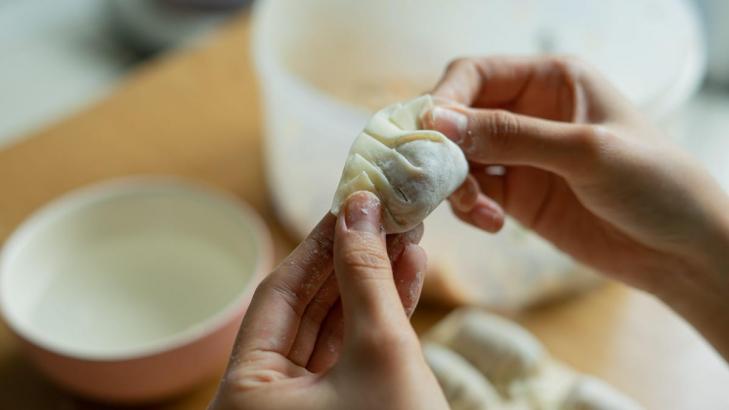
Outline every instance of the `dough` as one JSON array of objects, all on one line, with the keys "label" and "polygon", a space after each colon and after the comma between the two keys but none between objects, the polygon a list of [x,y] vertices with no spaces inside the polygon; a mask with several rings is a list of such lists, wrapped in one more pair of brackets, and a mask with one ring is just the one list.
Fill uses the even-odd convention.
[{"label": "dough", "polygon": [[378,196],[382,203],[384,228],[388,234],[405,232],[415,227],[465,180],[468,170],[468,164],[460,148],[440,132],[421,129],[420,116],[434,105],[432,98],[427,95],[402,103],[398,103],[387,107],[374,114],[352,145],[333,201],[331,212],[336,215],[340,212],[342,204],[350,194],[362,190],[372,192]]},{"label": "dough", "polygon": [[529,408],[533,410],[555,410],[560,409],[566,397],[573,387],[575,382],[579,376],[574,370],[557,360],[548,357],[541,365],[537,376],[529,379],[525,385],[519,386],[522,390],[513,393],[521,394],[520,398],[525,402],[529,404]]},{"label": "dough", "polygon": [[574,385],[561,407],[561,410],[640,410],[643,408],[631,399],[604,382],[591,376],[582,376]]},{"label": "dough", "polygon": [[504,395],[511,396],[518,391],[523,390],[523,384],[538,373],[540,366],[546,359],[547,355],[542,345],[534,336],[518,325],[510,321],[477,309],[459,309],[451,314],[426,335],[427,339],[450,348],[465,358],[487,377],[490,382]]},{"label": "dough", "polygon": [[519,325],[504,318],[473,308],[459,308],[435,325],[423,338],[423,351],[426,359],[441,386],[450,405],[455,409],[544,410],[642,410],[641,406],[603,381],[590,376],[580,374],[565,364],[550,357],[536,338]]},{"label": "dough", "polygon": [[439,383],[452,410],[483,410],[500,408],[500,399],[497,392],[479,371],[458,354],[444,347],[431,343],[424,343],[423,348],[424,356]]}]

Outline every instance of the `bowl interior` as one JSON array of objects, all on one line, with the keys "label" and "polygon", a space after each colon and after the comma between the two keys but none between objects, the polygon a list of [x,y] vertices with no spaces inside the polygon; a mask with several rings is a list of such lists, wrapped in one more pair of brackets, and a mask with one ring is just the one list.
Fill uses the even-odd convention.
[{"label": "bowl interior", "polygon": [[312,0],[305,2],[270,0],[258,3],[258,40],[266,43],[257,57],[267,57],[308,83],[343,101],[375,109],[396,101],[415,96],[432,87],[449,61],[456,57],[494,55],[537,55],[547,53],[578,56],[596,66],[630,99],[658,117],[671,111],[688,98],[700,84],[704,63],[702,35],[697,14],[691,2],[657,0],[588,2],[577,0],[526,1],[438,0],[405,1],[377,0],[362,1]]},{"label": "bowl interior", "polygon": [[78,356],[100,358],[132,356],[179,343],[209,330],[227,319],[245,302],[241,299],[257,269],[262,247],[255,227],[239,205],[224,198],[210,195],[207,191],[179,184],[131,184],[87,191],[67,197],[45,209],[28,221],[7,244],[1,266],[0,298],[6,319],[26,338],[51,349]]}]

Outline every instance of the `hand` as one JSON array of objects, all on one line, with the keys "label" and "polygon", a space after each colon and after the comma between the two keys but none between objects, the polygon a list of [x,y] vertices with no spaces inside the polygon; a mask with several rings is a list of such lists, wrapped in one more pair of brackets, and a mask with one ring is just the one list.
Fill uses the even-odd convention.
[{"label": "hand", "polygon": [[[620,280],[657,294],[698,327],[729,358],[729,225],[729,199],[705,171],[646,122],[632,105],[591,68],[570,59],[549,57],[460,59],[451,64],[432,94],[454,102],[435,108],[423,118],[426,127],[440,130],[460,145],[471,164],[469,179],[451,197],[452,209],[463,220],[488,231],[497,231],[502,225],[505,212],[578,260]],[[505,166],[505,172],[493,172],[493,165]]]},{"label": "hand", "polygon": [[445,399],[435,379],[423,358],[418,339],[408,320],[416,305],[422,285],[426,259],[423,251],[417,244],[422,234],[422,225],[410,232],[386,239],[381,224],[381,211],[378,199],[370,193],[358,193],[351,196],[339,217],[328,214],[301,245],[258,287],[240,329],[229,365],[211,409],[448,409]]}]

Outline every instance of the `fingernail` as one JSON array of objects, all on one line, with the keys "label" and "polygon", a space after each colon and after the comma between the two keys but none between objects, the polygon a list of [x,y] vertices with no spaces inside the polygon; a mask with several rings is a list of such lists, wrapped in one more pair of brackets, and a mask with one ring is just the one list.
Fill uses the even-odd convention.
[{"label": "fingernail", "polygon": [[462,212],[469,212],[476,204],[480,190],[477,182],[472,176],[468,176],[464,184],[453,193],[451,197],[451,203],[456,209]]},{"label": "fingernail", "polygon": [[466,196],[469,194],[466,192],[458,191],[452,195],[450,199],[452,204],[458,211],[465,212],[469,212],[473,206],[475,201],[470,200]]},{"label": "fingernail", "polygon": [[465,114],[451,109],[436,106],[431,111],[432,128],[442,133],[447,137],[456,143],[461,142],[467,130],[468,120]]},{"label": "fingernail", "polygon": [[345,212],[345,220],[349,230],[364,232],[381,233],[381,221],[380,202],[376,195],[369,192],[362,191],[356,192],[348,197]]}]

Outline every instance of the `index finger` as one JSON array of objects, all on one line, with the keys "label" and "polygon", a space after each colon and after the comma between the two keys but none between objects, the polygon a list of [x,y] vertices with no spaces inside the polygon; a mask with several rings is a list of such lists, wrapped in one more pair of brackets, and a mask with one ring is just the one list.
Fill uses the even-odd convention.
[{"label": "index finger", "polygon": [[[455,60],[447,67],[446,71],[432,92],[433,96],[453,101],[467,106],[479,108],[502,108],[528,115],[563,121],[567,118],[571,120],[579,120],[589,114],[598,117],[591,120],[604,122],[608,117],[631,119],[635,116],[632,106],[624,96],[616,89],[593,67],[580,60],[564,56],[490,56],[477,58],[464,58]],[[524,106],[518,105],[518,101],[524,99],[531,101],[557,99],[554,104],[560,104],[567,95],[572,101],[572,115],[560,115],[560,119],[542,115],[531,103]],[[590,113],[582,111],[585,104],[593,108]]]},{"label": "index finger", "polygon": [[323,284],[333,271],[333,241],[336,218],[333,214],[327,214],[306,238],[257,288],[240,328],[234,348],[234,357],[251,350],[265,350],[287,355],[296,337],[301,319],[309,303]]},{"label": "index finger", "polygon": [[468,106],[492,107],[506,104],[516,99],[528,83],[536,66],[543,60],[527,57],[500,57],[493,56],[480,58],[459,58],[449,64],[439,82],[432,92],[433,96],[450,100]]}]

